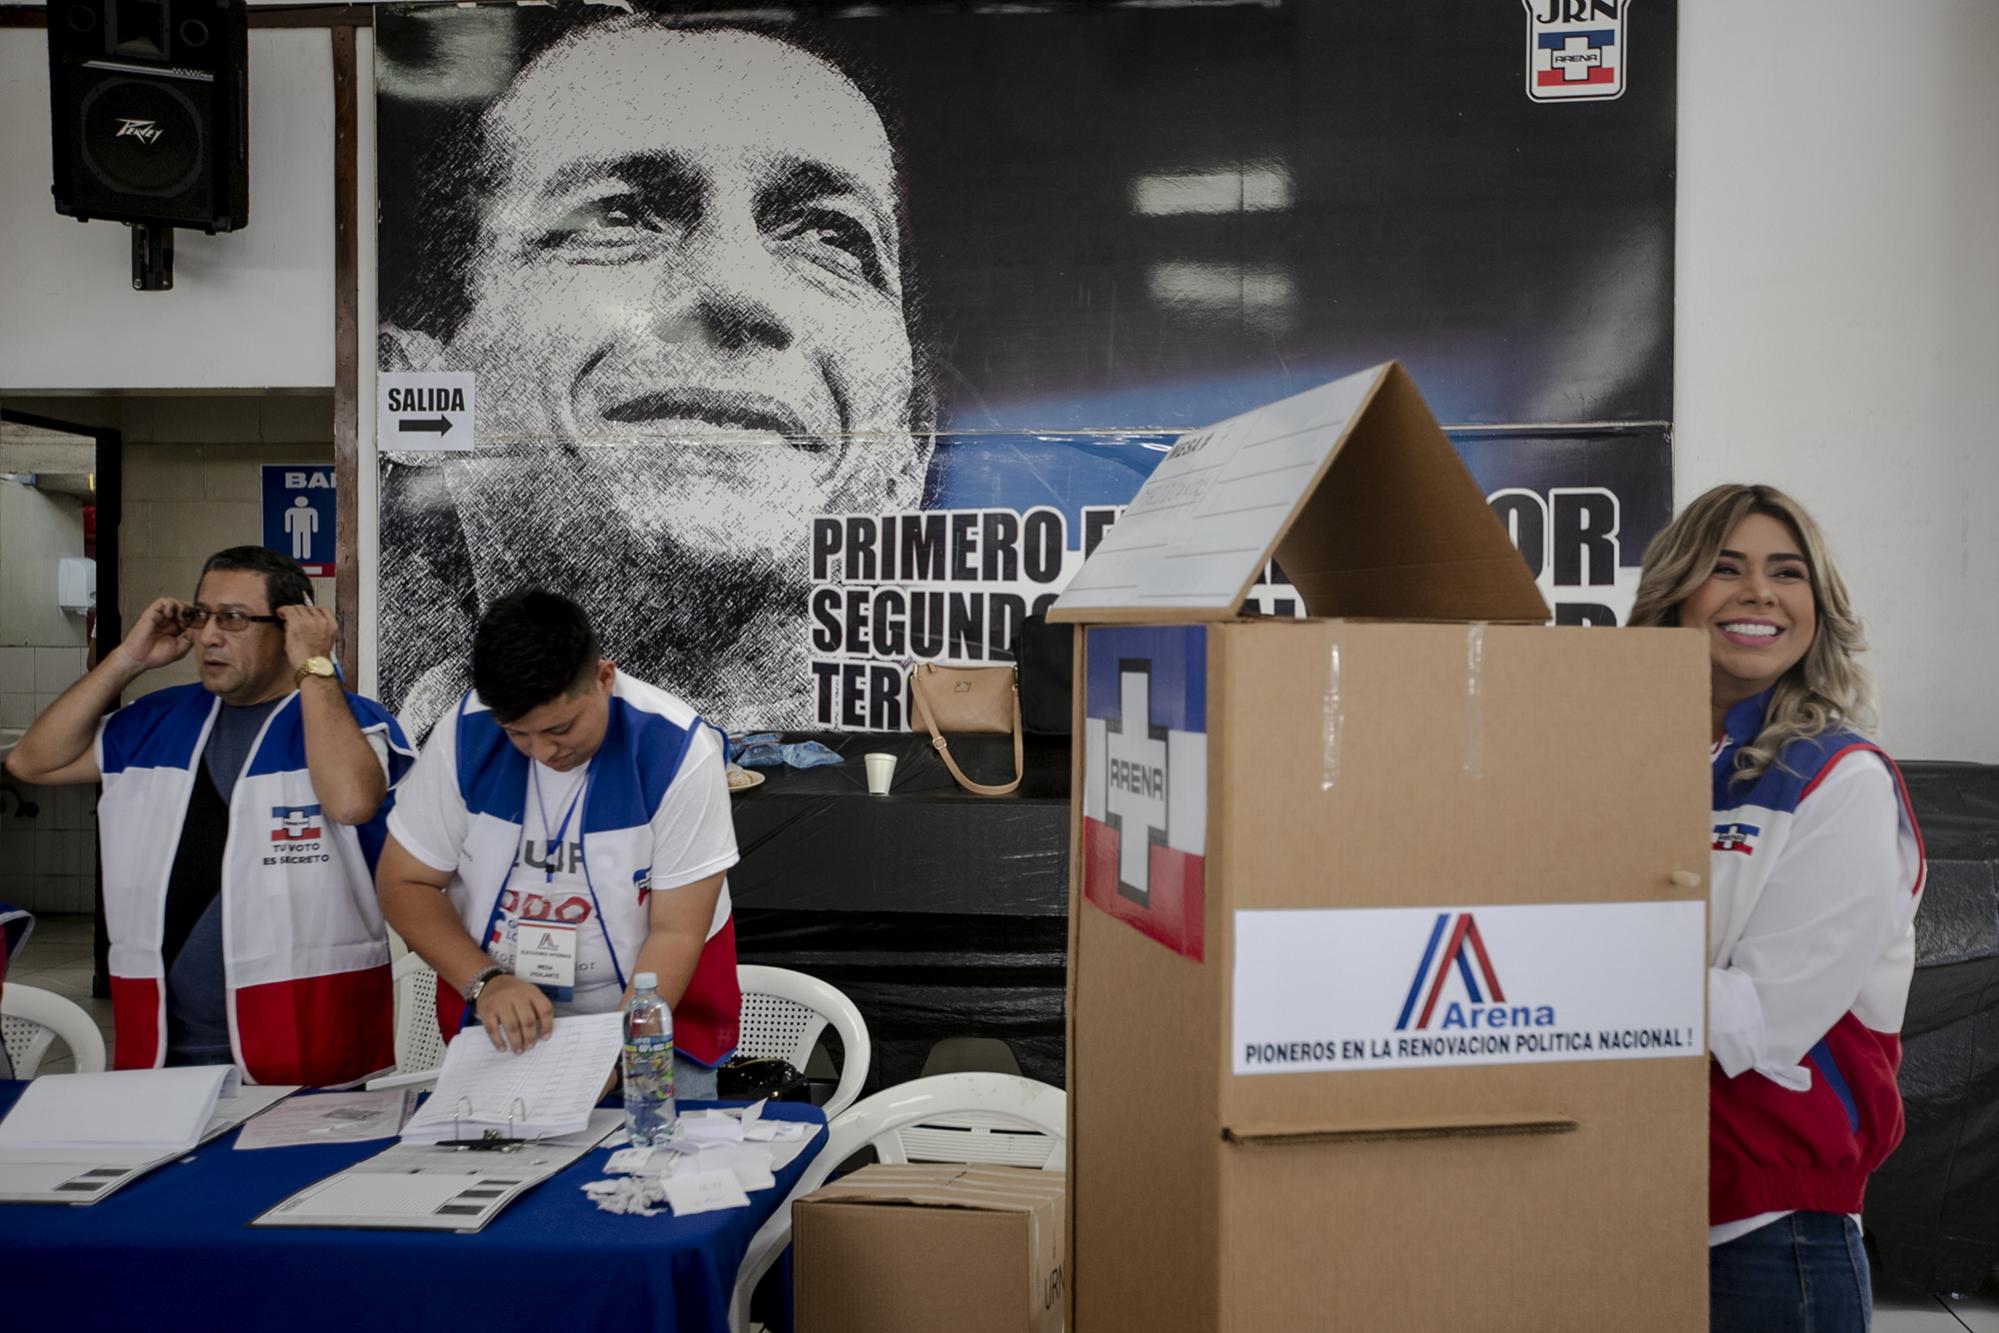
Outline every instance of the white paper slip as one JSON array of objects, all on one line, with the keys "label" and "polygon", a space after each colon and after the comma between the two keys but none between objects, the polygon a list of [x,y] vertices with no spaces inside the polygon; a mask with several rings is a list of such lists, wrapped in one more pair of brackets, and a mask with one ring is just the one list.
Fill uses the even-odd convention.
[{"label": "white paper slip", "polygon": [[665,1181],[666,1198],[676,1217],[749,1205],[749,1200],[732,1171],[722,1170],[692,1175],[675,1175]]},{"label": "white paper slip", "polygon": [[414,1094],[413,1089],[385,1089],[373,1092],[340,1092],[296,1098],[247,1124],[235,1143],[236,1149],[251,1150],[277,1147],[365,1141],[395,1136],[401,1128]]},{"label": "white paper slip", "polygon": [[191,1149],[205,1137],[226,1080],[236,1073],[232,1065],[46,1075],[31,1082],[0,1125],[0,1148],[70,1148],[137,1147],[166,1152]]},{"label": "white paper slip", "polygon": [[744,1132],[745,1141],[755,1142],[785,1141],[810,1137],[811,1126],[802,1123],[786,1121],[760,1121],[747,1127]]},{"label": "white paper slip", "polygon": [[745,1131],[741,1121],[723,1112],[690,1112],[680,1117],[676,1133],[678,1137],[697,1142],[742,1142]]},{"label": "white paper slip", "polygon": [[772,1153],[768,1145],[750,1144],[714,1147],[691,1157],[682,1157],[672,1163],[672,1176],[683,1178],[724,1171],[732,1172],[743,1190],[750,1191],[771,1188],[775,1183],[771,1165]]},{"label": "white paper slip", "polygon": [[435,1092],[410,1121],[402,1134],[406,1143],[429,1143],[478,1138],[489,1131],[504,1137],[528,1139],[576,1133],[587,1127],[593,1107],[622,1047],[622,1014],[615,1012],[556,1019],[553,1033],[520,1054],[494,1048],[483,1029],[475,1026],[461,1031],[448,1046]]},{"label": "white paper slip", "polygon": [[770,1159],[770,1165],[773,1172],[782,1171],[804,1152],[809,1144],[809,1137],[774,1142],[766,1146]]},{"label": "white paper slip", "polygon": [[628,1147],[613,1152],[605,1167],[606,1174],[641,1174],[653,1169],[652,1165],[653,1149],[648,1147]]}]

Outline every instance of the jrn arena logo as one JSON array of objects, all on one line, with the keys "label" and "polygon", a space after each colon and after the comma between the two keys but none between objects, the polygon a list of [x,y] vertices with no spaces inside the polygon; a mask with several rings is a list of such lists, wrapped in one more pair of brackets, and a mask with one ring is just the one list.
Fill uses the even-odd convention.
[{"label": "jrn arena logo", "polygon": [[271,813],[274,825],[270,835],[272,842],[289,843],[316,840],[322,837],[321,817],[322,807],[317,804],[285,807],[273,807]]},{"label": "jrn arena logo", "polygon": [[1528,18],[1526,92],[1536,101],[1607,100],[1621,96],[1625,89],[1626,21],[1632,0],[1522,0]]},{"label": "jrn arena logo", "polygon": [[[1441,1029],[1552,1026],[1556,1020],[1553,1005],[1507,1004],[1498,975],[1473,915],[1468,912],[1441,912],[1437,916],[1395,1026],[1397,1031],[1430,1029],[1434,1018]],[[1466,1000],[1447,1000],[1441,1013],[1437,1009],[1452,971],[1460,976]]]}]

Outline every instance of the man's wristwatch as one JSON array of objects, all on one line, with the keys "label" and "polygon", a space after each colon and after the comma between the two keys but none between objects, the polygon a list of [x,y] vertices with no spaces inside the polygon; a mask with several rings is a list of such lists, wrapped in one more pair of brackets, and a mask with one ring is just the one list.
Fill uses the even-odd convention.
[{"label": "man's wristwatch", "polygon": [[301,686],[307,676],[317,676],[331,679],[337,675],[333,662],[325,656],[316,656],[307,659],[295,668],[293,680],[295,689]]},{"label": "man's wristwatch", "polygon": [[466,1005],[475,1007],[483,991],[492,979],[508,973],[509,969],[502,965],[494,964],[483,969],[472,978],[461,994]]}]

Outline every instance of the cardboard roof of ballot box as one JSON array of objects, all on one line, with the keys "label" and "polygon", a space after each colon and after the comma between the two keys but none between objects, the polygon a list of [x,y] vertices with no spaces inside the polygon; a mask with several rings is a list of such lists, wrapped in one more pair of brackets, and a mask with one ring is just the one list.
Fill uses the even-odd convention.
[{"label": "cardboard roof of ballot box", "polygon": [[[1389,364],[1181,438],[1050,614],[1078,624],[1068,1013],[1071,1333],[1147,1328],[1697,1329],[1705,1323],[1707,664],[1702,638],[1689,630],[1553,629],[1529,573],[1403,371]],[[1314,619],[1241,618],[1243,598],[1273,555]]]},{"label": "cardboard roof of ballot box", "polygon": [[1091,623],[1213,621],[1236,616],[1267,561],[1275,558],[1311,615],[1539,623],[1550,615],[1532,576],[1406,372],[1390,362],[1180,438],[1050,610],[1049,620]]}]

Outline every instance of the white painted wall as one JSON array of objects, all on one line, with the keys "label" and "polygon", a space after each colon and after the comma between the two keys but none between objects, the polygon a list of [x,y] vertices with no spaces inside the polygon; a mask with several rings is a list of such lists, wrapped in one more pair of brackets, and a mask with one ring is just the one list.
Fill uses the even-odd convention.
[{"label": "white painted wall", "polygon": [[177,230],[174,290],[139,294],[130,287],[129,230],[118,223],[76,223],[53,209],[46,37],[40,29],[0,29],[0,283],[0,388],[12,391],[87,388],[331,387],[333,372],[333,105],[330,36],[325,29],[261,30],[250,33],[250,221],[243,231],[213,237]]},{"label": "white painted wall", "polygon": [[1681,4],[1676,489],[1682,503],[1720,480],[1768,481],[1798,496],[1823,524],[1871,634],[1870,662],[1882,687],[1883,740],[1897,756],[1999,761],[1999,90],[1999,4],[1984,0],[1778,0],[1726,5],[1689,0]]},{"label": "white painted wall", "polygon": [[[1753,6],[1685,0],[1681,7],[1677,490],[1682,501],[1721,479],[1766,479],[1794,492],[1821,517],[1871,627],[1888,743],[1900,756],[1999,760],[1999,505],[1999,174],[1999,4],[1984,0],[1765,0]],[[176,292],[140,296],[129,291],[123,228],[59,218],[49,206],[46,62],[40,31],[0,29],[0,308],[0,388],[326,386],[332,381],[331,72],[324,31],[253,31],[252,226],[234,237],[181,236]],[[371,88],[363,81],[363,217],[372,214]],[[373,316],[372,228],[363,227],[363,329]],[[373,555],[372,469],[363,469],[363,550]],[[363,580],[363,642],[372,641],[372,588]],[[361,411],[365,457],[372,415]]]}]

